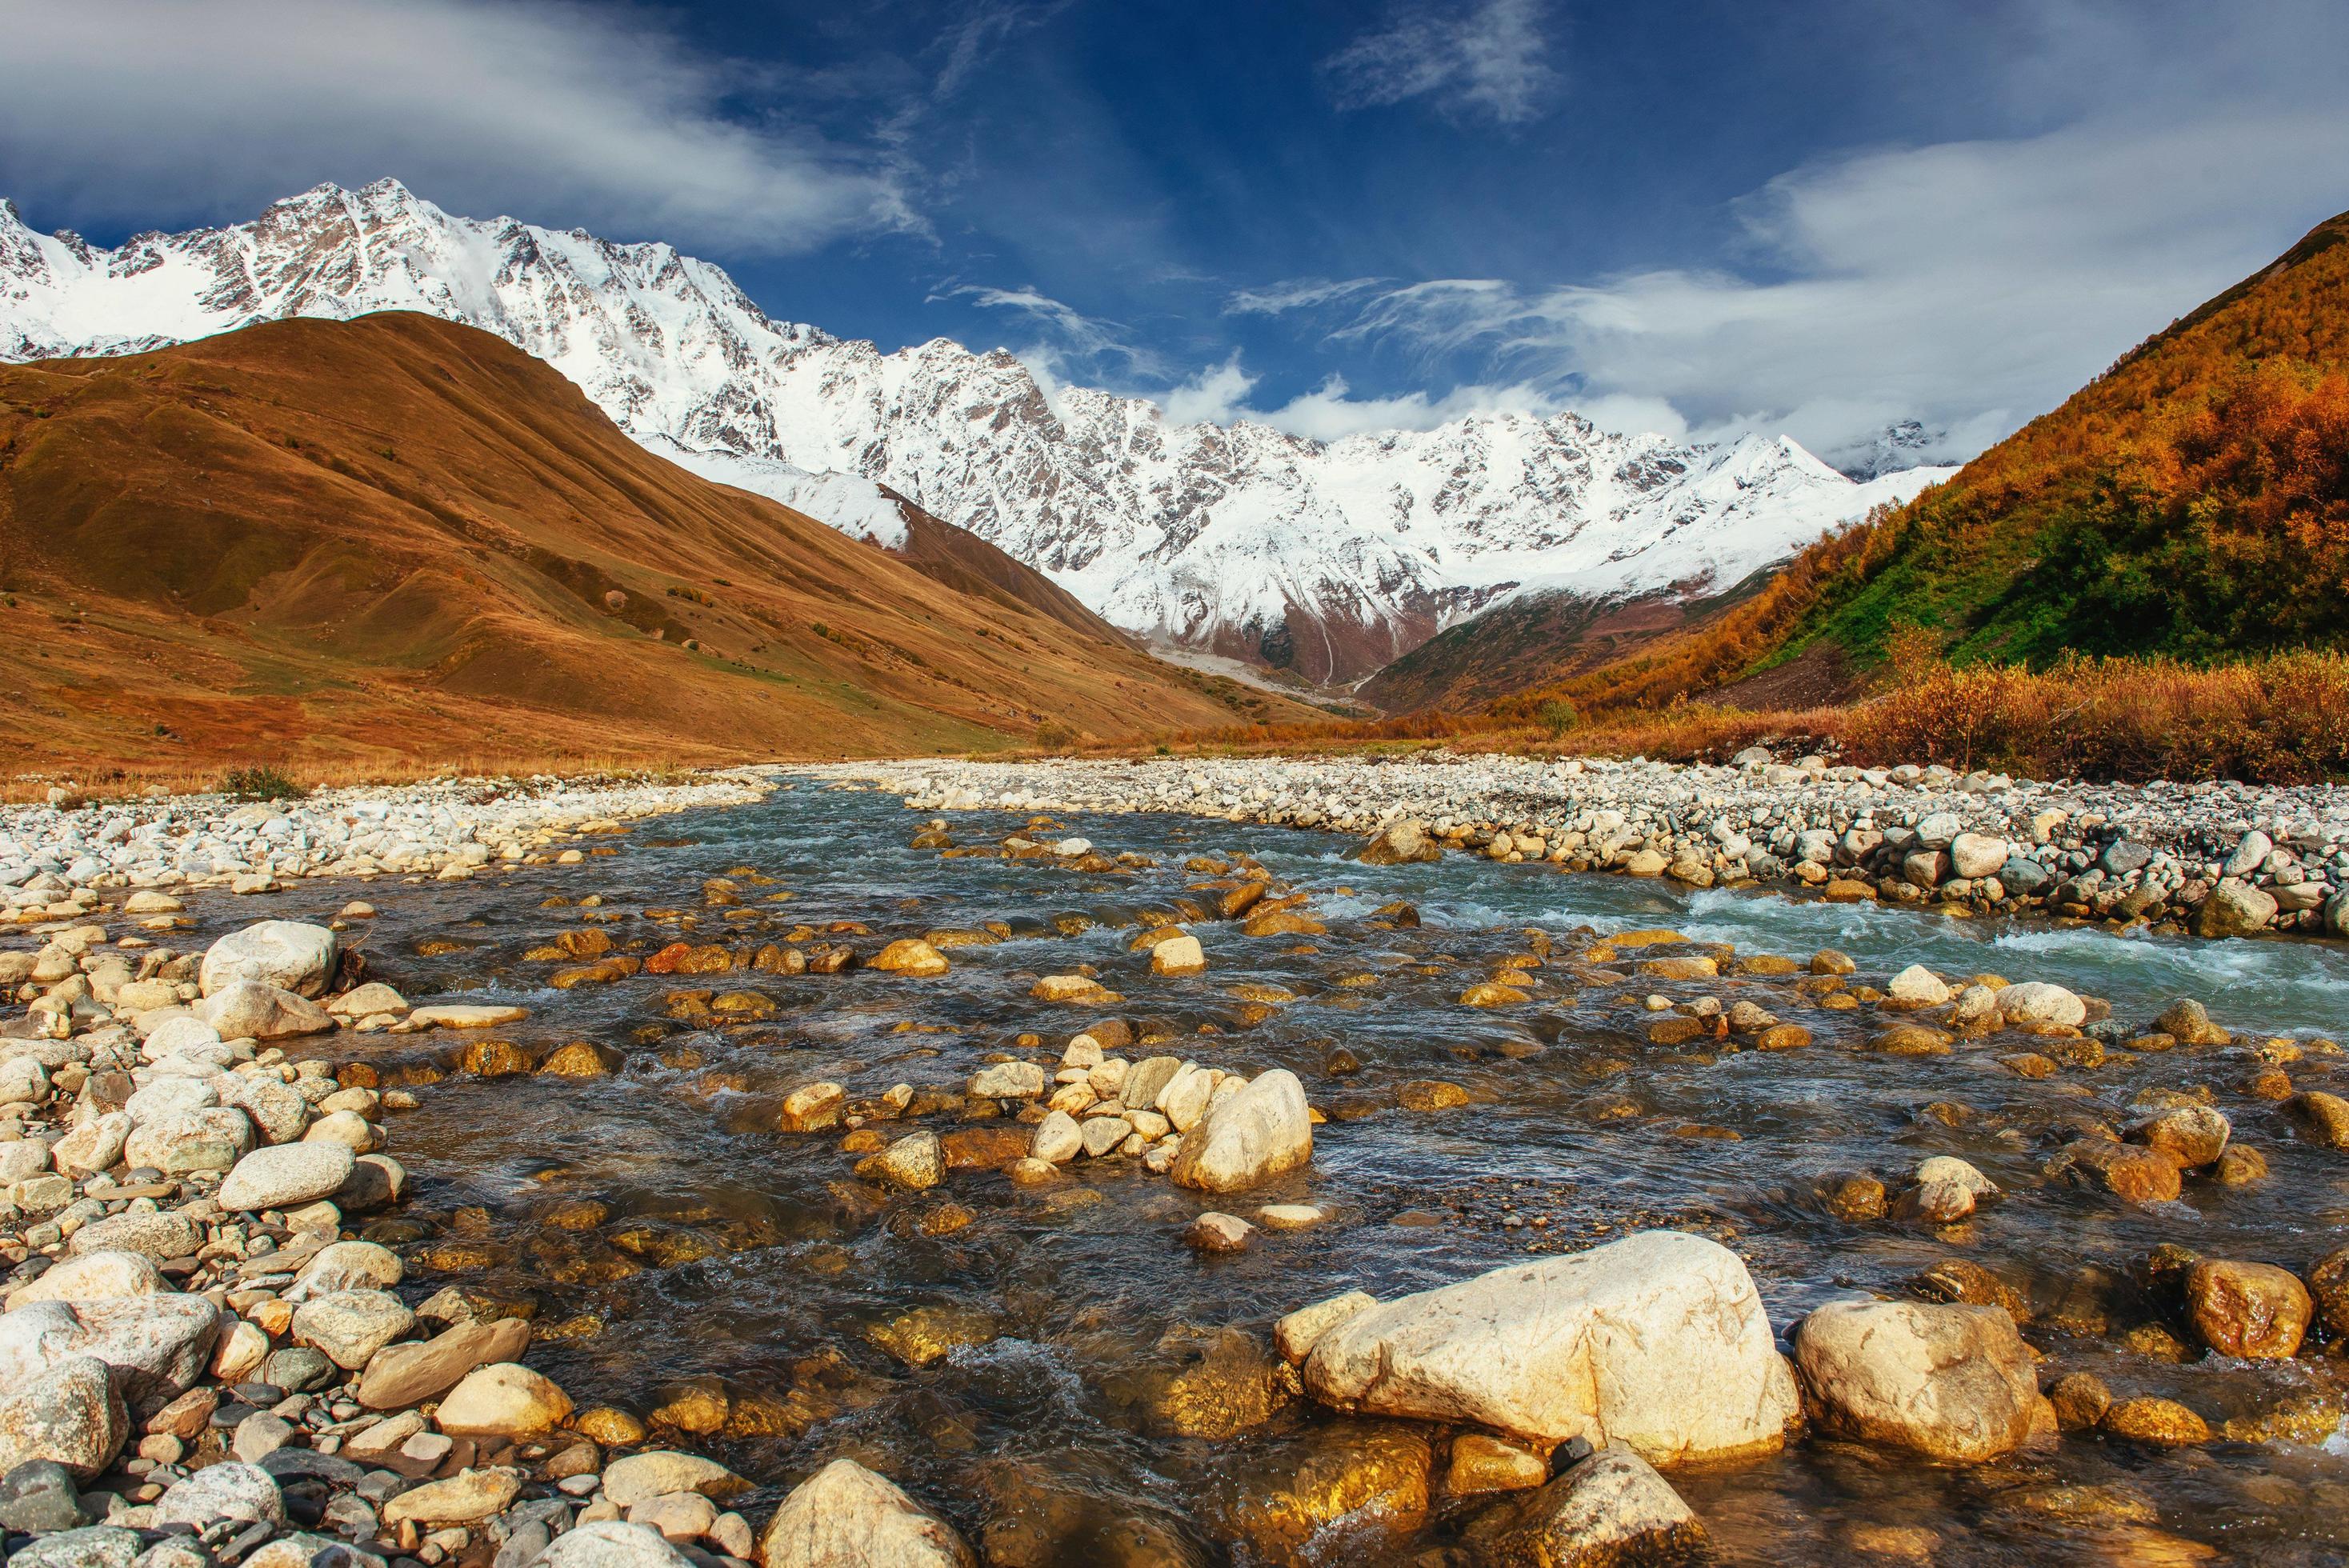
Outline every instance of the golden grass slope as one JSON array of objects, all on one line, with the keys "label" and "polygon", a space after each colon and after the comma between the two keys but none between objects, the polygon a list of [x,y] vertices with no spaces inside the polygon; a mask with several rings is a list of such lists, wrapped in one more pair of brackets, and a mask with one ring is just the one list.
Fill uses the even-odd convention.
[{"label": "golden grass slope", "polygon": [[0,366],[0,760],[17,769],[111,764],[154,769],[246,758],[356,767],[501,755],[675,762],[957,750],[1032,743],[1040,729],[1111,736],[1308,710],[1152,660],[1034,573],[968,535],[930,521],[905,561],[771,501],[701,480],[637,448],[560,375],[491,335],[417,314],[388,313],[350,322],[281,321],[143,356]]}]

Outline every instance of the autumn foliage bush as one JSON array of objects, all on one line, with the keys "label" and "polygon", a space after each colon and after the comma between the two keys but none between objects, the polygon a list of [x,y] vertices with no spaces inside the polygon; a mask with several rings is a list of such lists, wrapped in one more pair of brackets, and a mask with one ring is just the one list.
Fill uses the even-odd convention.
[{"label": "autumn foliage bush", "polygon": [[2262,782],[2310,782],[2349,775],[2349,655],[2313,650],[2216,667],[2198,667],[2169,659],[2064,658],[2046,670],[1936,664],[1847,710],[1829,727],[1850,759],[1887,764],[1940,762],[1961,770],[1987,766],[2037,778],[2081,777],[2124,779],[2227,778]]}]

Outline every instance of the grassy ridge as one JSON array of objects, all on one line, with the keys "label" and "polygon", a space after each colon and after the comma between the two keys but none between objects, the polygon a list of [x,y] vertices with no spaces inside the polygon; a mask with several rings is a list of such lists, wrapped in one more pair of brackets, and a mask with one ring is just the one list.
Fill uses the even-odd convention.
[{"label": "grassy ridge", "polygon": [[2349,214],[2322,225],[2274,263],[2141,345],[2066,403],[1976,459],[1949,482],[1812,548],[1764,593],[1640,654],[1537,692],[1599,708],[1668,703],[1829,645],[1857,668],[1880,667],[1897,628],[1917,625],[1935,634],[1955,665],[2021,663],[2043,668],[2068,654],[2160,656],[2203,664],[2297,648],[2349,646]]}]

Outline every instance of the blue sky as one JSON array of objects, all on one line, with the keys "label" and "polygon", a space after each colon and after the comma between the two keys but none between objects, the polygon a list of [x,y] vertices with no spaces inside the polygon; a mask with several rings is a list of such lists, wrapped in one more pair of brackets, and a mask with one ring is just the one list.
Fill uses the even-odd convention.
[{"label": "blue sky", "polygon": [[1154,396],[1178,418],[1258,418],[1310,435],[1433,422],[1474,408],[1582,409],[1607,425],[1703,436],[1779,428],[1831,453],[1899,418],[1921,418],[1961,456],[2044,409],[2137,341],[2349,204],[2349,7],[2313,0],[2003,4],[1368,0],[1365,4],[1100,3],[636,5],[413,0],[0,0],[0,187],[33,222],[112,242],[135,231],[234,220],[315,181],[396,176],[449,210],[671,242],[724,263],[771,314],[895,346],[939,335],[1015,349],[1049,379]]}]

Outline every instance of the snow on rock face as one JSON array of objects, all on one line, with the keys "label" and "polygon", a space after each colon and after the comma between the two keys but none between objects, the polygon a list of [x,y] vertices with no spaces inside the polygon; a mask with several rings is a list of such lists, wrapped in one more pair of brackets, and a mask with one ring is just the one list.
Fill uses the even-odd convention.
[{"label": "snow on rock face", "polygon": [[458,219],[386,180],[355,191],[325,184],[230,228],[139,236],[114,252],[32,232],[0,202],[0,358],[133,352],[289,315],[347,318],[387,308],[423,311],[492,332],[561,370],[636,439],[707,477],[765,494],[884,547],[903,544],[905,522],[881,484],[1041,570],[1114,624],[1194,646],[1280,660],[1318,679],[1353,678],[1506,593],[1540,587],[1603,597],[1725,587],[1882,500],[1903,500],[1950,470],[1915,469],[1858,485],[1783,438],[1711,447],[1602,432],[1577,416],[1477,415],[1430,431],[1363,434],[1324,443],[1256,426],[1174,425],[1148,400],[1078,388],[1051,402],[1014,356],[936,340],[893,353],[769,317],[719,268],[659,243],[620,244],[502,219]]}]

